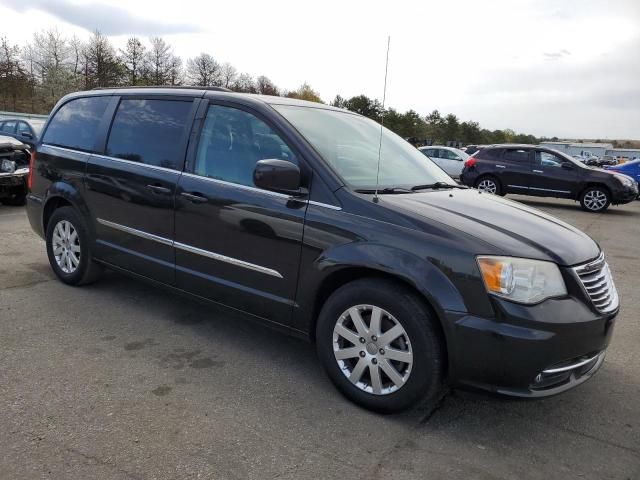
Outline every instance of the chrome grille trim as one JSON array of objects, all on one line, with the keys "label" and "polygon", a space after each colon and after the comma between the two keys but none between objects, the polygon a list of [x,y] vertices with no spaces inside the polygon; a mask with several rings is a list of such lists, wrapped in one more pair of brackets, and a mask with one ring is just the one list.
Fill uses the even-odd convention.
[{"label": "chrome grille trim", "polygon": [[619,305],[619,297],[610,270],[602,252],[597,259],[586,264],[576,267],[573,269],[577,275],[585,292],[589,297],[597,310],[602,313],[608,313],[617,309]]}]

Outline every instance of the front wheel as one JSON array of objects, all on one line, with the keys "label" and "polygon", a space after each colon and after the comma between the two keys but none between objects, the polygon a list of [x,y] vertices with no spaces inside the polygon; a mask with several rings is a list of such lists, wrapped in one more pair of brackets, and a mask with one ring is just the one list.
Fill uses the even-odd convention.
[{"label": "front wheel", "polygon": [[433,404],[440,398],[443,390],[443,352],[441,335],[432,314],[420,297],[402,285],[391,281],[379,279],[364,279],[349,283],[332,294],[324,305],[320,314],[316,331],[316,338],[318,355],[329,377],[339,390],[350,400],[368,409],[383,413],[397,412],[413,406],[421,401]]},{"label": "front wheel", "polygon": [[586,189],[582,194],[580,198],[580,202],[583,209],[590,212],[597,213],[605,211],[610,204],[610,196],[608,192],[605,188],[594,186]]},{"label": "front wheel", "polygon": [[53,271],[62,282],[72,285],[79,285],[89,283],[97,279],[102,270],[101,266],[94,262],[91,247],[90,235],[84,221],[73,207],[62,207],[54,211],[48,223],[46,234],[46,246],[48,258]]}]

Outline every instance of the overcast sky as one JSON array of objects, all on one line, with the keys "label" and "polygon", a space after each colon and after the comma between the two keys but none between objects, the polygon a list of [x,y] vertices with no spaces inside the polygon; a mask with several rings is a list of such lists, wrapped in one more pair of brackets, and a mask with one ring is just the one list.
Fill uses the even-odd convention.
[{"label": "overcast sky", "polygon": [[95,28],[110,36],[115,45],[121,47],[129,35],[162,35],[183,59],[201,52],[208,52],[221,62],[229,61],[241,71],[270,77],[280,88],[293,89],[306,81],[328,102],[337,94],[348,97],[362,93],[382,99],[386,37],[391,35],[387,105],[403,111],[412,108],[424,115],[435,109],[480,122],[484,128],[508,128],[538,135],[580,138],[640,138],[640,0],[483,0],[351,1],[347,0],[207,2],[191,0],[134,0],[105,2],[92,0],[0,0],[1,32],[14,43],[29,41],[33,32],[54,27],[67,34],[87,37]]}]

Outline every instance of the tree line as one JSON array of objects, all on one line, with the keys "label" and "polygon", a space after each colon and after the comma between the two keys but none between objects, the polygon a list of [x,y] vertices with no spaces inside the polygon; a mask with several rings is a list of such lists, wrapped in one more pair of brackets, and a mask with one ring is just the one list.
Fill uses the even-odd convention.
[{"label": "tree line", "polygon": [[[205,52],[184,61],[174,53],[173,47],[161,37],[151,37],[145,41],[135,36],[129,38],[122,49],[115,48],[106,36],[96,31],[87,40],[64,36],[57,28],[34,34],[33,39],[22,46],[11,44],[6,37],[0,38],[0,109],[7,110],[47,114],[60,98],[70,92],[103,87],[126,86],[158,86],[162,85],[219,86],[238,92],[283,96],[324,103],[318,92],[306,83],[293,90],[280,89],[265,74],[255,77],[247,73],[240,72],[230,63],[220,63],[210,54]],[[453,114],[442,115],[437,109],[423,117],[412,109],[402,113],[392,108],[383,108],[379,100],[360,95],[346,99],[338,95],[329,104],[356,112],[380,122],[401,136],[423,144],[443,144],[447,142],[459,142],[465,144],[481,144],[511,142],[522,143],[537,143],[538,139],[531,135],[517,134],[509,129],[492,131],[481,128],[477,122],[460,120]]]}]

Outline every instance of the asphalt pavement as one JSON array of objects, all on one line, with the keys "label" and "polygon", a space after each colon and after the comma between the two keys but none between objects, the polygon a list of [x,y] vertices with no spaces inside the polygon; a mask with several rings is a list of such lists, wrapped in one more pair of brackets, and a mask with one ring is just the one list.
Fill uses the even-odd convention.
[{"label": "asphalt pavement", "polygon": [[270,330],[227,311],[204,305],[113,272],[94,285],[78,288],[66,286],[54,279],[46,258],[44,243],[31,230],[22,208],[0,206],[0,479],[342,479],[640,479],[640,202],[613,208],[603,214],[586,214],[572,201],[510,197],[549,212],[585,231],[598,241],[607,254],[623,305],[603,368],[590,381],[560,396],[536,401],[518,400],[462,391],[451,391],[436,410],[381,416],[358,408],[339,395],[322,372],[311,345]]}]

